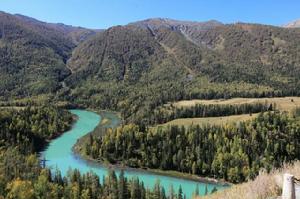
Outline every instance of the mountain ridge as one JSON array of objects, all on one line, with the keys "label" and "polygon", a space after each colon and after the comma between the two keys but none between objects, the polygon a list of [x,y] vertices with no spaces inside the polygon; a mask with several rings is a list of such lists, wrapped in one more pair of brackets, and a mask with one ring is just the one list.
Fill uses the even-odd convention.
[{"label": "mountain ridge", "polygon": [[67,25],[62,23],[51,23],[43,22],[33,18],[24,15],[18,14],[13,15],[34,25],[39,25],[45,28],[52,28],[62,33],[63,34],[65,34],[72,39],[72,41],[76,44],[78,44],[83,41],[89,37],[94,35],[99,32],[104,31],[101,29],[90,29],[78,26]]},{"label": "mountain ridge", "polygon": [[216,21],[200,22],[184,22],[176,20],[159,18],[140,21],[121,26],[114,26],[105,30],[96,32],[81,40],[74,40],[68,33],[72,32],[75,28],[60,24],[49,24],[19,15],[0,14],[0,68],[2,81],[0,85],[2,98],[31,96],[44,94],[49,95],[58,100],[63,100],[88,107],[91,106],[120,111],[128,121],[140,121],[146,113],[167,102],[176,100],[200,98],[263,97],[294,95],[300,95],[300,56],[300,30],[259,24],[240,23],[224,24]]}]

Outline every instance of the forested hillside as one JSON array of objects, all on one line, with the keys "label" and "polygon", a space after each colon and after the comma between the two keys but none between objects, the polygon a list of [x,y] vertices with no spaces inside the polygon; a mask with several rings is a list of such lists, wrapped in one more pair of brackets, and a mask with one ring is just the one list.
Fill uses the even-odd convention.
[{"label": "forested hillside", "polygon": [[66,61],[70,55],[71,51],[75,46],[68,38],[52,29],[44,29],[41,27],[36,27],[35,25],[26,23],[15,16],[4,13],[0,13],[0,76],[1,80],[0,85],[0,96],[7,96],[13,95],[18,96],[28,96],[46,93],[51,93],[58,89],[60,86],[59,82],[67,76],[70,72],[65,66]]},{"label": "forested hillside", "polygon": [[34,29],[37,29],[42,32],[56,32],[61,35],[65,35],[67,37],[71,39],[74,44],[78,44],[83,41],[99,32],[104,31],[100,29],[94,30],[96,29],[89,29],[81,27],[77,27],[60,23],[50,23],[42,22],[30,17],[18,14],[15,15],[15,16],[29,25],[33,26]]},{"label": "forested hillside", "polygon": [[57,101],[65,101],[82,106],[114,110],[120,111],[126,122],[133,122],[149,124],[147,113],[157,107],[170,101],[199,98],[204,99],[242,97],[266,97],[294,95],[299,95],[300,54],[300,30],[296,28],[285,28],[256,24],[237,23],[233,24],[223,24],[217,21],[197,22],[178,21],[169,19],[151,19],[134,23],[124,26],[116,26],[103,31],[78,28],[61,24],[53,24],[41,22],[25,16],[1,13],[0,34],[0,68],[1,72],[0,95],[2,99],[10,99],[46,95],[49,99]]},{"label": "forested hillside", "polygon": [[66,66],[66,61],[70,58],[72,50],[79,42],[96,33],[95,31],[58,24],[49,24],[27,17],[20,15],[11,15],[0,11],[0,76],[1,80],[0,85],[0,96],[6,98],[10,96],[21,97],[30,97],[34,95],[49,94],[53,93],[62,87],[61,83],[71,72]]},{"label": "forested hillside", "polygon": [[299,82],[300,62],[298,54],[300,53],[300,31],[296,29],[288,29],[256,24],[245,24],[241,23],[225,25],[213,21],[205,23],[191,23],[160,19],[154,19],[123,26],[113,27],[82,43],[75,49],[72,57],[67,65],[74,70],[74,74],[67,78],[67,83],[73,89],[68,92],[68,100],[89,106],[94,106],[117,110],[121,111],[126,120],[136,122],[147,117],[146,113],[161,104],[171,101],[182,99],[202,98],[203,99],[241,97],[253,97],[299,95]]}]

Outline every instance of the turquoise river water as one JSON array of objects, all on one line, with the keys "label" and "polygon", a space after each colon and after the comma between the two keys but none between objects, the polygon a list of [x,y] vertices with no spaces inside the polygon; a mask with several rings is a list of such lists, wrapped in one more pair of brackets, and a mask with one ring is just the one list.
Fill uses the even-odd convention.
[{"label": "turquoise river water", "polygon": [[[77,168],[83,173],[90,171],[92,171],[100,176],[101,178],[107,174],[108,168],[99,164],[92,163],[82,159],[78,156],[73,153],[72,148],[79,138],[92,131],[98,125],[101,120],[101,116],[93,112],[82,110],[70,110],[72,114],[77,115],[78,119],[71,129],[56,139],[50,142],[49,146],[41,153],[42,157],[46,159],[46,166],[54,170],[57,168],[61,171],[62,175],[66,175],[70,168],[74,169]],[[126,176],[130,178],[133,177],[138,177],[142,181],[143,181],[146,187],[152,188],[159,179],[161,185],[165,188],[167,193],[171,186],[171,184],[176,192],[181,184],[183,191],[187,198],[191,198],[196,189],[197,185],[199,186],[200,194],[204,194],[206,185],[210,191],[215,187],[219,190],[226,188],[226,186],[204,183],[196,181],[179,178],[160,175],[149,172],[145,172],[140,170],[130,169],[125,169],[124,171]],[[115,169],[118,174],[118,169]]]}]

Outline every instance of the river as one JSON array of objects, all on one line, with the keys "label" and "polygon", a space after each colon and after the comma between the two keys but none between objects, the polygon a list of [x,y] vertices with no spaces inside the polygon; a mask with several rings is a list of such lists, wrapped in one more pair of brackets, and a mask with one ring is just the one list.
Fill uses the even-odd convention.
[{"label": "river", "polygon": [[[72,129],[66,132],[61,136],[57,138],[50,142],[48,146],[41,154],[42,157],[46,159],[46,166],[51,169],[55,170],[56,168],[60,170],[63,176],[67,174],[67,173],[70,168],[75,169],[79,169],[80,172],[85,173],[89,171],[92,171],[101,177],[101,178],[107,174],[108,168],[99,164],[92,163],[88,161],[82,159],[77,155],[73,154],[72,148],[79,138],[83,136],[92,131],[98,125],[101,120],[101,116],[95,113],[90,111],[80,110],[70,110],[71,113],[77,115],[78,119],[73,126]],[[159,179],[161,186],[163,186],[168,194],[171,184],[176,192],[181,184],[183,192],[187,197],[189,199],[195,191],[197,185],[199,186],[200,194],[204,194],[206,185],[208,187],[209,193],[215,186],[218,190],[226,188],[225,186],[199,182],[193,180],[189,180],[180,178],[165,176],[156,174],[149,172],[144,172],[140,170],[132,169],[124,169],[125,175],[127,178],[138,177],[142,181],[143,181],[146,187],[152,188]],[[118,174],[118,169],[115,169]]]}]

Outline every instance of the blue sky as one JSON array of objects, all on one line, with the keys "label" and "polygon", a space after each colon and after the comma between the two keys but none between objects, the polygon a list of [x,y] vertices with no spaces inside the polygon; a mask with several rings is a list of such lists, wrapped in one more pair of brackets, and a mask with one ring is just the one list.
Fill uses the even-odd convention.
[{"label": "blue sky", "polygon": [[159,17],[170,18],[182,20],[204,21],[206,20],[215,19],[225,23],[230,23],[240,21],[245,22],[271,24],[272,25],[281,25],[300,18],[300,0],[0,0],[0,10],[14,14],[18,13],[32,17],[43,21],[52,22],[61,22],[67,24],[92,28],[107,28],[114,25],[123,25],[135,21],[148,18]]}]

